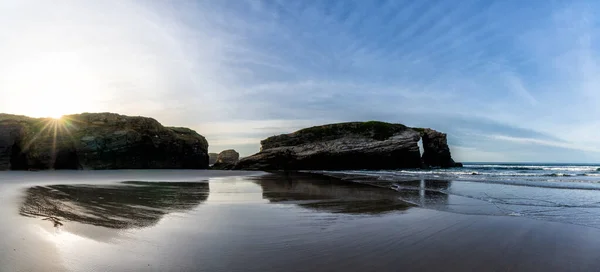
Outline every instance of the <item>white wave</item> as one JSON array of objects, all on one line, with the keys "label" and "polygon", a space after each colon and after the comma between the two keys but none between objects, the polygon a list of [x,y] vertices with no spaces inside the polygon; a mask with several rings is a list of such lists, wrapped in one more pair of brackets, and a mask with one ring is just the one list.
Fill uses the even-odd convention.
[{"label": "white wave", "polygon": [[[525,177],[546,176],[553,174],[554,173],[530,173],[508,172],[493,172],[471,171],[415,171],[401,170],[391,174],[400,175],[407,175],[426,176],[430,175],[441,176],[494,176],[521,176]],[[556,176],[570,176],[569,174],[557,173]]]},{"label": "white wave", "polygon": [[485,168],[492,169],[497,169],[532,170],[558,171],[577,171],[581,172],[590,171],[597,171],[600,167],[600,166],[586,165],[570,165],[562,166],[540,165],[518,165],[496,164],[466,164],[463,168],[475,168],[482,169],[480,168],[487,169]]},{"label": "white wave", "polygon": [[496,164],[466,164],[462,167],[469,168],[537,168],[541,169],[547,166],[533,165],[516,165]]}]

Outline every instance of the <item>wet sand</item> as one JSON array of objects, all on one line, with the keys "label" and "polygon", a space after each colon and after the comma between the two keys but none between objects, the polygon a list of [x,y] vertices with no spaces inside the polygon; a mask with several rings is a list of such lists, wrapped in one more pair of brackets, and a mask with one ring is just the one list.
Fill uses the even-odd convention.
[{"label": "wet sand", "polygon": [[[420,208],[400,200],[398,193],[392,190],[325,177],[301,174],[288,175],[225,171],[126,171],[68,172],[0,172],[0,234],[0,271],[401,271],[594,271],[600,263],[600,229],[517,217],[461,214]],[[438,194],[415,193],[440,205],[451,203]]]}]

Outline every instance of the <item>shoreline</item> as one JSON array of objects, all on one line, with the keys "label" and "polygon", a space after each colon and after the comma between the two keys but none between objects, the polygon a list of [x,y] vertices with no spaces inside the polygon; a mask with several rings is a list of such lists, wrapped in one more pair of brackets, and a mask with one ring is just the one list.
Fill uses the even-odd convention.
[{"label": "shoreline", "polygon": [[[522,218],[545,222],[561,223],[571,225],[600,229],[600,225],[597,227],[575,222],[567,222],[545,219],[527,217],[517,213],[499,213],[486,208],[467,212],[448,209],[448,204],[437,207],[429,207],[413,199],[408,199],[403,196],[402,191],[388,186],[395,183],[390,180],[374,180],[372,177],[342,173],[323,173],[311,171],[282,171],[278,170],[272,171],[248,170],[218,170],[208,169],[194,170],[190,169],[184,170],[170,169],[166,170],[156,169],[129,169],[125,170],[54,170],[32,171],[0,171],[0,179],[7,183],[13,183],[22,188],[35,185],[70,184],[87,184],[91,185],[106,184],[117,184],[122,183],[124,178],[128,181],[161,182],[207,182],[211,179],[225,179],[230,178],[253,179],[272,176],[279,177],[313,179],[331,179],[346,183],[377,188],[396,195],[399,200],[410,207],[461,215],[502,216],[513,218]],[[454,182],[474,182],[467,180],[431,180],[424,178],[415,177],[401,182],[416,182],[420,180],[427,182],[433,181]],[[40,179],[33,182],[20,183],[18,179],[11,179],[10,176],[17,176],[28,179],[36,177]],[[430,193],[439,193],[439,188],[422,188]],[[94,173],[94,177],[85,177],[87,182],[81,182],[80,177],[90,173]],[[486,202],[478,205],[482,207],[487,205],[496,209],[495,203]],[[490,185],[503,185],[514,186],[514,184],[489,182]],[[178,178],[173,178],[172,173],[180,174]],[[420,190],[416,186],[408,190]],[[547,187],[554,189],[564,189],[559,187]],[[24,172],[27,175],[21,176]],[[140,174],[145,177],[140,178]]]}]

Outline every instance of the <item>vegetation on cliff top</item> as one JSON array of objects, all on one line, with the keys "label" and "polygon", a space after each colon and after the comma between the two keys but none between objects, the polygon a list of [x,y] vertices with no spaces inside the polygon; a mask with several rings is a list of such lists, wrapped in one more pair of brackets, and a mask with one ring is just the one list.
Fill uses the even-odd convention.
[{"label": "vegetation on cliff top", "polygon": [[352,122],[332,124],[312,127],[300,130],[290,134],[285,134],[271,137],[261,141],[263,149],[284,146],[289,146],[318,141],[330,140],[349,135],[357,135],[371,138],[382,141],[387,139],[395,134],[406,130],[409,128],[401,124],[397,124],[375,121],[369,121],[367,122]]},{"label": "vegetation on cliff top", "polygon": [[383,140],[389,138],[395,133],[403,131],[407,129],[407,127],[401,124],[394,124],[377,121],[369,121],[367,122],[350,122],[311,127],[294,132],[295,135],[300,135],[311,138],[318,138],[330,136],[338,136],[342,134],[356,134],[376,138],[374,139]]}]

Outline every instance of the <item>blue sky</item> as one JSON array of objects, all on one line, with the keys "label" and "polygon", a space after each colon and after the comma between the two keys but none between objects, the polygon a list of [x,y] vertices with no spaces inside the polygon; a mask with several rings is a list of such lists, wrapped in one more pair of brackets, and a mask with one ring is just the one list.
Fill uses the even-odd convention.
[{"label": "blue sky", "polygon": [[195,1],[20,1],[0,0],[0,23],[7,27],[0,29],[0,112],[42,116],[82,112],[109,111],[132,115],[152,116],[166,125],[189,126],[208,138],[211,152],[235,147],[243,156],[258,152],[260,139],[309,126],[342,121],[379,120],[435,129],[448,133],[454,157],[461,161],[600,162],[600,107],[600,84],[598,14],[600,1],[366,1],[263,1],[249,0]]}]

